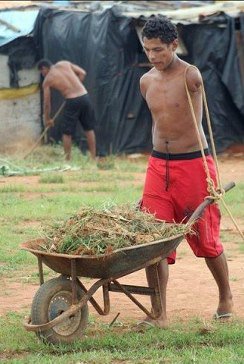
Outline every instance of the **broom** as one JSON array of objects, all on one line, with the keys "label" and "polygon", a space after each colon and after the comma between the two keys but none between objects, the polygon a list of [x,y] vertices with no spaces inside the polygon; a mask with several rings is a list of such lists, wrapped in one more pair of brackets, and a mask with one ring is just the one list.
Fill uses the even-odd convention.
[{"label": "broom", "polygon": [[[46,126],[44,130],[38,139],[28,152],[24,155],[23,159],[24,159],[32,153],[36,148],[39,144],[42,139],[46,134],[50,127],[51,126]],[[54,122],[59,115],[64,107],[65,103],[65,100],[57,111],[52,119],[53,119]]]}]

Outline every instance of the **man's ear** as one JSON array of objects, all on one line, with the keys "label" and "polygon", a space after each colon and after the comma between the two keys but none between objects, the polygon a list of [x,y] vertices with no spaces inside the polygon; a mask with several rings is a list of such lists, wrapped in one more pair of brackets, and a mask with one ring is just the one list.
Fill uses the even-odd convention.
[{"label": "man's ear", "polygon": [[178,40],[179,39],[175,39],[172,43],[172,49],[174,52],[177,48],[179,43]]}]

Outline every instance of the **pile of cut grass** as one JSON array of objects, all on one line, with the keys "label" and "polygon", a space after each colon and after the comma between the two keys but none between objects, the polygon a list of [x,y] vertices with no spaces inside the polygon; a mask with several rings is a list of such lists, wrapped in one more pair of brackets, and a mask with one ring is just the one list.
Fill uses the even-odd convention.
[{"label": "pile of cut grass", "polygon": [[44,232],[44,242],[42,249],[51,253],[56,253],[80,255],[95,255],[108,254],[115,250],[136,245],[148,243],[158,240],[166,239],[180,234],[183,235],[189,232],[189,227],[184,224],[171,224],[155,219],[155,216],[139,210],[133,206],[127,204],[120,206],[114,206],[107,208],[96,209],[91,207],[85,207],[77,214],[72,216],[63,222],[50,227]]}]

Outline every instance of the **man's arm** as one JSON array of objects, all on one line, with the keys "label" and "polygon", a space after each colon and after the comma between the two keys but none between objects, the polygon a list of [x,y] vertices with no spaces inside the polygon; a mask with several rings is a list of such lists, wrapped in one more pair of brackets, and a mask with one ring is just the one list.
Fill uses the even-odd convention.
[{"label": "man's arm", "polygon": [[145,100],[146,98],[146,91],[147,87],[146,82],[145,75],[141,77],[140,82],[140,90],[142,95]]},{"label": "man's arm", "polygon": [[186,76],[187,85],[190,92],[194,92],[192,93],[199,91],[199,90],[203,83],[201,75],[199,70],[194,67],[190,67],[187,71]]},{"label": "man's arm", "polygon": [[86,71],[82,68],[76,65],[71,63],[71,67],[72,69],[79,78],[81,82],[83,82],[86,76]]},{"label": "man's arm", "polygon": [[53,126],[53,121],[50,117],[51,107],[51,103],[50,99],[51,97],[51,93],[49,84],[46,79],[43,84],[43,90],[44,104],[43,109],[44,107],[44,119],[46,127],[49,126]]}]

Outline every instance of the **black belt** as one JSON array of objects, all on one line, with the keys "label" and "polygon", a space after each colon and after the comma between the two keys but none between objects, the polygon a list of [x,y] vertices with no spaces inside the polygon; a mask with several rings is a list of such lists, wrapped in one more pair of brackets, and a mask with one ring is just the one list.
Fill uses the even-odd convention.
[{"label": "black belt", "polygon": [[[175,154],[169,153],[164,153],[153,150],[151,154],[152,157],[154,157],[167,160],[186,160],[198,158],[202,156],[202,155],[201,151],[197,151],[186,153],[179,153]],[[207,148],[205,149],[204,150],[204,155],[206,155],[206,156],[210,154],[208,148]]]}]

